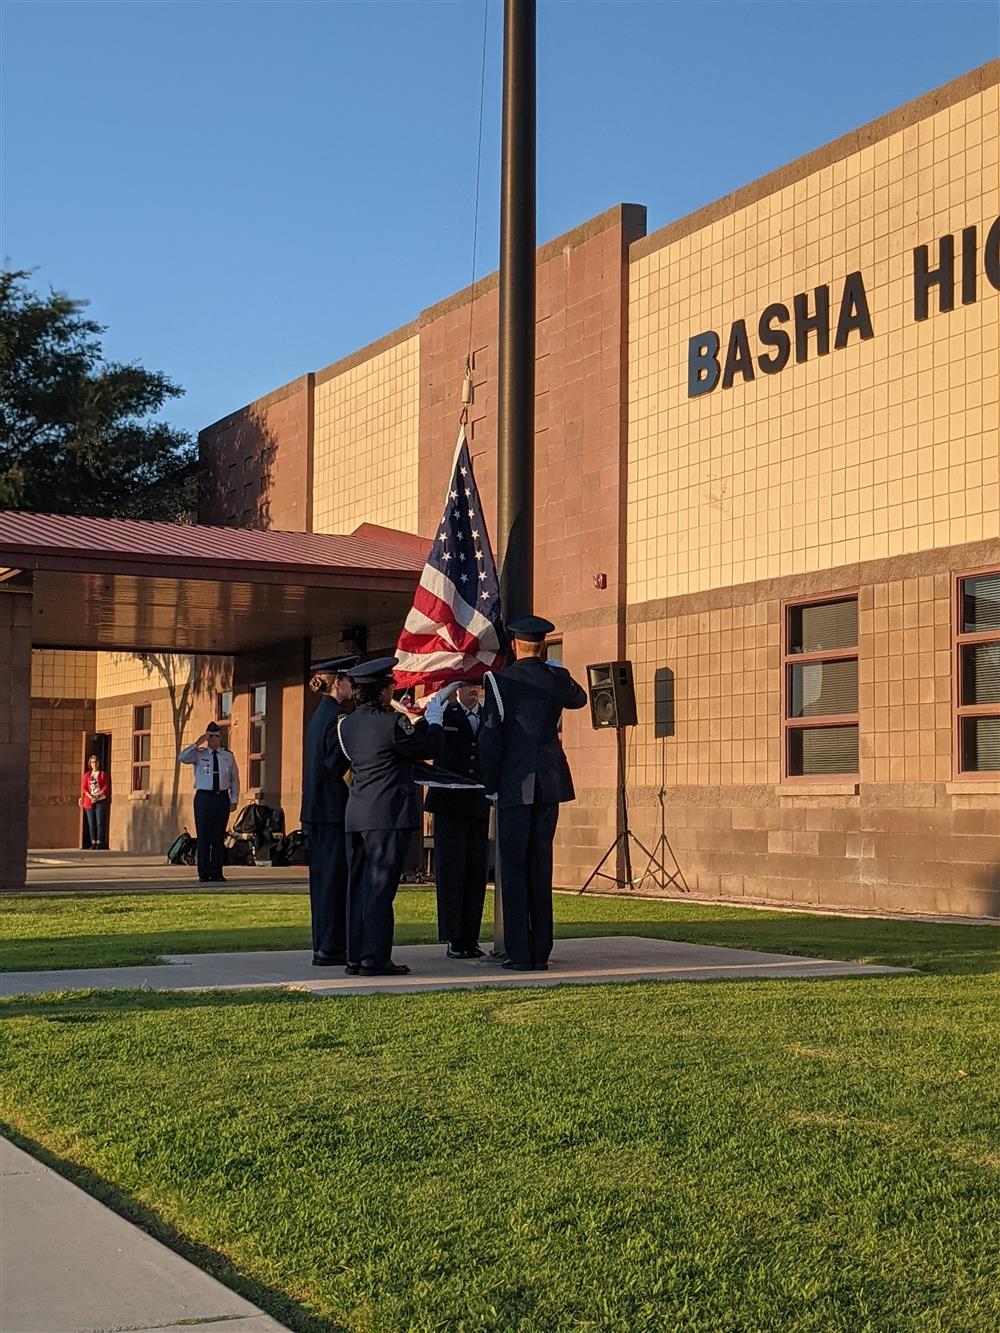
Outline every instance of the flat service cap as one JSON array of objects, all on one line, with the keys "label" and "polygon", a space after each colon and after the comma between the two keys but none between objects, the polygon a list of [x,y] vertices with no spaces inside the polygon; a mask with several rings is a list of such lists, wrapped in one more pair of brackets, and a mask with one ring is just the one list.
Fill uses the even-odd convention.
[{"label": "flat service cap", "polygon": [[350,668],[354,666],[359,660],[357,655],[323,660],[311,663],[309,670],[311,674],[346,675]]},{"label": "flat service cap", "polygon": [[549,621],[543,618],[535,616],[526,616],[509,623],[507,627],[513,637],[524,642],[542,642],[547,635],[554,632],[555,626]]},{"label": "flat service cap", "polygon": [[397,665],[398,658],[391,656],[361,662],[344,672],[353,682],[360,683],[374,680],[380,677],[391,678],[393,668]]}]

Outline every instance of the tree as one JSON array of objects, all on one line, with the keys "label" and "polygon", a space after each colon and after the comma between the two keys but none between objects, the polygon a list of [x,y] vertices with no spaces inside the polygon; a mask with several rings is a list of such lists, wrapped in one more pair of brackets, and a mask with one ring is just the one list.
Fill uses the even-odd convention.
[{"label": "tree", "polygon": [[189,434],[152,418],[170,400],[184,392],[164,374],[144,369],[141,365],[104,362],[100,337],[105,328],[82,315],[86,303],[54,291],[43,297],[30,290],[27,271],[0,272],[0,507],[46,512],[172,520],[191,517],[197,465],[196,448]]}]

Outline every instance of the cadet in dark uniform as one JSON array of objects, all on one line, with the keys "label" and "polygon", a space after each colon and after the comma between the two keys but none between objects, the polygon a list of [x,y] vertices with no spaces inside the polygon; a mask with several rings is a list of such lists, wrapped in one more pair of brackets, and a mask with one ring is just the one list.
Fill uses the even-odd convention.
[{"label": "cadet in dark uniform", "polygon": [[390,657],[363,663],[348,671],[354,685],[356,705],[354,712],[337,720],[340,746],[353,772],[345,817],[349,866],[347,974],[392,975],[407,973],[410,968],[392,962],[393,904],[413,831],[420,826],[421,812],[412,761],[438,757],[443,744],[442,722],[445,698],[450,689],[433,697],[426,707],[424,718],[415,724],[391,707],[392,669],[398,659]]},{"label": "cadet in dark uniform", "polygon": [[546,970],[553,940],[552,889],[553,842],[560,803],[574,799],[575,791],[557,730],[561,710],[584,708],[588,695],[560,664],[543,661],[544,639],[555,627],[539,617],[525,617],[508,625],[514,643],[515,663],[487,676],[479,740],[480,772],[486,794],[497,794],[497,847],[500,870],[505,946],[509,959],[502,966],[519,971]]},{"label": "cadet in dark uniform", "polygon": [[[434,854],[439,940],[448,941],[447,957],[457,959],[473,959],[485,956],[479,944],[488,869],[489,839],[489,805],[482,790],[466,791],[444,788],[430,788],[423,807],[434,815]],[[449,771],[478,781],[478,731],[482,720],[478,685],[463,682],[443,713],[444,744],[440,762]]]},{"label": "cadet in dark uniform", "polygon": [[309,837],[309,881],[314,966],[346,964],[348,869],[344,822],[349,789],[345,781],[348,766],[337,737],[337,720],[352,700],[352,684],[345,671],[357,663],[357,655],[314,663],[311,668],[310,689],[323,696],[307,728],[300,820]]}]

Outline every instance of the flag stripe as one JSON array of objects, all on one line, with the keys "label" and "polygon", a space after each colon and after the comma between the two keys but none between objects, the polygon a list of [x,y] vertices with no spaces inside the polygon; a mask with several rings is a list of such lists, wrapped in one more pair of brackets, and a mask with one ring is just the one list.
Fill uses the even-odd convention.
[{"label": "flag stripe", "polygon": [[399,685],[442,684],[457,678],[482,678],[485,671],[501,665],[503,637],[499,581],[472,468],[471,458],[464,427],[460,430],[444,512],[409,613],[397,644],[398,664],[394,674]]}]

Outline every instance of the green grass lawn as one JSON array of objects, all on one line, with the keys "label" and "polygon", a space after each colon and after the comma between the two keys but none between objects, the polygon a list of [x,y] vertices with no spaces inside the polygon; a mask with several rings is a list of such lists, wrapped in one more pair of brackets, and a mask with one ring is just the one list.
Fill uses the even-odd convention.
[{"label": "green grass lawn", "polygon": [[[297,1330],[372,1333],[470,1332],[733,1333],[992,1333],[1000,1324],[996,1255],[1000,1224],[997,983],[991,976],[898,976],[868,979],[683,983],[320,999],[279,992],[193,994],[89,993],[0,1002],[0,1114],[14,1131],[93,1190],[191,1255]],[[690,907],[674,920],[720,932],[791,930],[790,918],[731,921],[718,909]],[[864,922],[878,950],[897,958],[932,948],[930,935],[901,942],[911,928]],[[582,904],[560,900],[564,922],[596,924]],[[269,905],[254,930],[293,932]],[[950,937],[941,935],[935,957],[944,962]],[[969,944],[955,951],[961,968],[970,962]],[[645,925],[667,920],[658,904]]]},{"label": "green grass lawn", "polygon": [[[151,963],[165,953],[309,948],[308,899],[304,894],[189,894],[0,896],[0,971]],[[952,973],[997,970],[1000,965],[1000,934],[992,927],[864,919],[760,911],[695,902],[560,895],[555,900],[557,934],[564,937],[615,934],[633,934],[720,945],[906,966]],[[436,940],[434,893],[427,890],[403,890],[396,899],[397,940],[403,944]],[[492,906],[487,902],[486,921],[492,921]]]}]

